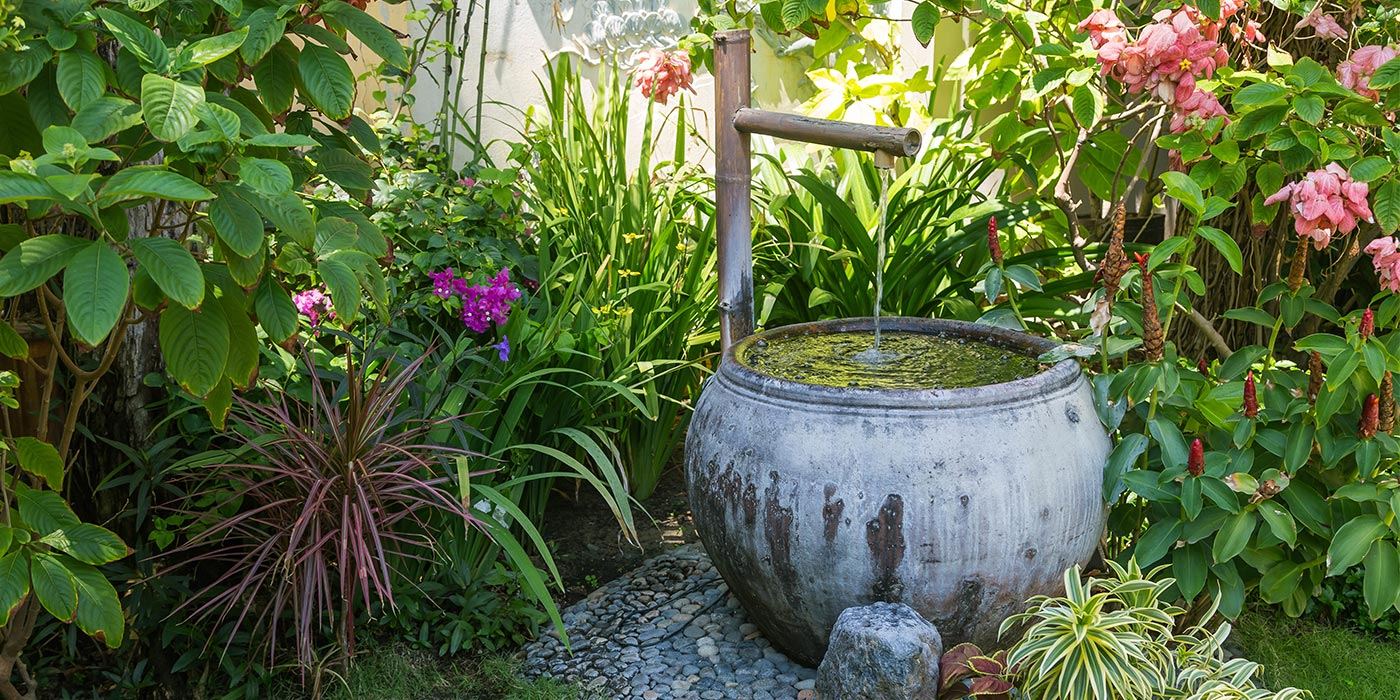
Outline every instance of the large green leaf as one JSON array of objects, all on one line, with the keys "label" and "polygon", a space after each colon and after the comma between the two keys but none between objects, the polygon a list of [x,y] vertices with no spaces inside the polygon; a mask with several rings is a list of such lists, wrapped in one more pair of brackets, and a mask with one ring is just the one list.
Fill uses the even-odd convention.
[{"label": "large green leaf", "polygon": [[144,118],[139,105],[129,100],[114,96],[107,95],[90,102],[74,116],[71,126],[83,134],[89,143],[100,142],[121,131],[141,123]]},{"label": "large green leaf", "polygon": [[1373,199],[1373,206],[1375,217],[1383,232],[1388,235],[1395,233],[1400,227],[1400,180],[1391,179],[1376,189]]},{"label": "large green leaf", "polygon": [[31,580],[34,593],[44,608],[56,618],[64,622],[72,622],[75,617],[78,604],[76,582],[66,566],[53,555],[42,552],[33,552],[31,562]]},{"label": "large green leaf", "polygon": [[124,558],[130,551],[126,545],[115,533],[93,524],[81,523],[75,526],[62,528],[46,534],[40,541],[67,553],[79,561],[94,565],[106,564]]},{"label": "large green leaf", "polygon": [[217,304],[204,304],[198,312],[174,304],[161,313],[159,332],[160,345],[169,372],[178,383],[192,394],[202,397],[209,393],[223,376],[229,353],[230,337],[228,324],[224,317],[222,307]]},{"label": "large green leaf", "polygon": [[68,264],[64,278],[64,304],[72,333],[78,340],[95,347],[104,340],[120,319],[130,291],[130,274],[123,258],[103,241],[95,241],[76,253]]},{"label": "large green leaf", "polygon": [[288,111],[293,106],[298,75],[297,63],[298,51],[291,43],[281,43],[253,68],[253,77],[261,99],[270,113],[278,114]]},{"label": "large green leaf", "polygon": [[132,239],[131,246],[137,259],[164,293],[171,299],[189,309],[197,309],[204,299],[205,287],[203,274],[193,256],[177,241],[161,237]]},{"label": "large green leaf", "polygon": [[186,62],[179,68],[186,70],[210,64],[238,50],[249,35],[249,27],[243,27],[233,31],[205,38],[191,44],[181,53],[181,57]]},{"label": "large green leaf", "polygon": [[106,63],[95,54],[81,50],[64,51],[59,55],[56,76],[59,93],[63,99],[75,112],[80,111],[106,93]]},{"label": "large green leaf", "polygon": [[54,199],[59,199],[60,195],[48,184],[44,180],[29,174],[10,171],[0,171],[0,204],[6,204],[31,200]]},{"label": "large green leaf", "polygon": [[150,28],[138,20],[113,10],[104,8],[96,10],[98,16],[126,50],[132,54],[148,71],[163,72],[167,67],[169,61],[167,48],[159,36]]},{"label": "large green leaf", "polygon": [[24,551],[13,551],[0,558],[0,625],[6,624],[10,616],[30,592],[30,570],[28,553]]},{"label": "large green leaf", "polygon": [[1365,559],[1364,594],[1371,619],[1377,619],[1395,605],[1400,592],[1400,553],[1390,541],[1381,540],[1374,543]]},{"label": "large green leaf", "polygon": [[98,204],[101,209],[123,201],[146,197],[176,201],[201,201],[213,198],[214,194],[204,187],[180,174],[161,166],[132,166],[124,169],[109,178],[98,195]]},{"label": "large green leaf", "polygon": [[263,246],[265,234],[263,219],[256,208],[241,195],[237,188],[221,188],[218,197],[211,203],[208,211],[210,220],[218,236],[231,251],[242,257],[250,257],[259,251]]},{"label": "large green leaf", "polygon": [[284,20],[277,17],[277,9],[269,6],[255,10],[242,19],[242,26],[248,27],[249,33],[239,50],[245,61],[251,65],[259,63],[268,52],[285,34],[286,24]]},{"label": "large green leaf", "polygon": [[156,138],[168,142],[176,141],[192,130],[199,120],[195,109],[204,101],[204,91],[199,87],[154,74],[148,74],[143,77],[141,91],[142,111],[149,129]]},{"label": "large green leaf", "polygon": [[241,290],[220,288],[217,291],[218,300],[221,305],[230,333],[229,351],[224,370],[224,375],[239,387],[245,388],[250,385],[257,369],[260,356],[260,348],[255,327],[248,314],[246,297]]},{"label": "large green leaf", "polygon": [[89,245],[90,241],[59,234],[51,234],[25,240],[0,259],[0,297],[10,297],[35,289],[65,267],[81,248]]},{"label": "large green leaf", "polygon": [[261,283],[255,292],[254,307],[259,323],[269,338],[275,342],[281,342],[292,336],[296,332],[298,325],[298,317],[296,308],[287,292],[277,281],[268,279]]},{"label": "large green leaf", "polygon": [[78,596],[76,623],[82,631],[110,648],[116,649],[122,642],[124,635],[124,623],[123,608],[112,584],[102,572],[91,566],[77,562],[63,562],[74,579]]},{"label": "large green leaf", "polygon": [[937,26],[941,17],[941,10],[929,0],[924,0],[916,6],[911,16],[911,25],[915,38],[922,45],[926,47],[930,44]]},{"label": "large green leaf", "polygon": [[353,73],[343,58],[332,49],[307,43],[302,49],[298,63],[304,95],[311,104],[333,119],[343,119],[350,115],[355,93],[355,83]]},{"label": "large green leaf", "polygon": [[304,202],[295,194],[288,192],[277,194],[256,193],[248,189],[249,199],[254,205],[274,226],[291,237],[299,245],[309,250],[314,246],[315,220]]},{"label": "large green leaf", "polygon": [[1217,563],[1223,563],[1232,559],[1244,550],[1257,524],[1258,516],[1254,511],[1246,510],[1230,516],[1222,524],[1214,539],[1212,550],[1213,559]]},{"label": "large green leaf", "polygon": [[56,448],[50,444],[32,437],[20,437],[15,440],[16,456],[21,468],[30,473],[43,478],[50,488],[56,491],[61,491],[65,472],[64,464]]},{"label": "large green leaf", "polygon": [[29,349],[28,342],[7,322],[0,320],[0,355],[19,360],[26,360],[29,356]]},{"label": "large green leaf", "polygon": [[1362,560],[1370,550],[1373,543],[1381,537],[1388,529],[1384,522],[1375,514],[1363,514],[1347,522],[1337,530],[1328,549],[1327,562],[1329,575],[1345,571]]},{"label": "large green leaf", "polygon": [[196,113],[201,123],[206,124],[226,142],[236,142],[240,136],[242,121],[238,114],[227,108],[211,102],[204,102],[196,107]]},{"label": "large green leaf", "polygon": [[361,301],[360,286],[354,271],[345,262],[333,258],[320,260],[317,265],[317,270],[327,288],[339,320],[346,324],[353,323],[358,316]]},{"label": "large green leaf", "polygon": [[41,73],[52,55],[46,45],[39,43],[31,43],[25,51],[6,50],[0,58],[0,95],[8,94],[28,85]]},{"label": "large green leaf", "polygon": [[314,151],[311,156],[316,163],[316,171],[350,192],[365,192],[373,187],[373,171],[369,164],[344,149],[334,148],[322,148]]},{"label": "large green leaf", "polygon": [[16,490],[16,500],[20,517],[28,527],[42,535],[64,528],[75,527],[81,523],[61,495],[52,491],[29,488],[21,484]]},{"label": "large green leaf", "polygon": [[237,159],[239,177],[242,183],[261,193],[272,195],[291,191],[293,183],[291,171],[285,164],[279,161],[265,158],[244,157]]},{"label": "large green leaf", "polygon": [[391,65],[403,71],[412,70],[406,53],[394,33],[373,17],[361,10],[338,0],[332,0],[320,6],[320,12],[341,25],[360,40],[364,45]]}]

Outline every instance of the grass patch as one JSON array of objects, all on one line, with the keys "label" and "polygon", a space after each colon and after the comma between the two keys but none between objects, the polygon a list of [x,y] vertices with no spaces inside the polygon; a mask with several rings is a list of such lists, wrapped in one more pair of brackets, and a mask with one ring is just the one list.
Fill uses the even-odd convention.
[{"label": "grass patch", "polygon": [[1246,612],[1236,624],[1233,640],[1248,658],[1263,665],[1262,680],[1266,687],[1277,689],[1289,686],[1312,691],[1317,700],[1394,700],[1400,696],[1400,646],[1349,629],[1307,620],[1296,620],[1265,609]]},{"label": "grass patch", "polygon": [[527,680],[520,675],[520,663],[505,656],[471,660],[444,659],[428,652],[410,649],[400,645],[387,645],[366,650],[357,656],[350,675],[345,679],[328,679],[324,700],[441,700],[446,697],[455,700],[587,700],[579,688],[547,680]]}]

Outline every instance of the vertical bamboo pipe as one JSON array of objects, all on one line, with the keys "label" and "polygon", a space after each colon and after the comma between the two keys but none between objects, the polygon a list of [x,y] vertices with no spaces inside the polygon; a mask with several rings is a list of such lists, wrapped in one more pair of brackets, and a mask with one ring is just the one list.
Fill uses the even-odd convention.
[{"label": "vertical bamboo pipe", "polygon": [[734,118],[738,111],[750,106],[751,85],[750,62],[750,36],[747,28],[717,32],[714,36],[714,58],[716,105],[714,117],[716,160],[716,227],[718,262],[718,299],[722,351],[752,333],[754,328],[751,198],[751,167],[750,136],[736,128]]}]

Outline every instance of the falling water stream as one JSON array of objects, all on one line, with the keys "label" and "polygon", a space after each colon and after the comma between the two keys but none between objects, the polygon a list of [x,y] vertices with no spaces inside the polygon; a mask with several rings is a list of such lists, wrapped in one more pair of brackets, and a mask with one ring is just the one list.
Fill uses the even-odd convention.
[{"label": "falling water stream", "polygon": [[886,255],[886,235],[888,200],[888,192],[892,166],[883,166],[877,158],[876,162],[879,179],[878,222],[876,232],[877,253],[874,266],[875,272],[875,293],[873,309],[874,329],[874,341],[872,347],[855,355],[854,360],[870,365],[879,365],[894,359],[898,355],[881,350],[881,312],[883,292],[883,280]]}]

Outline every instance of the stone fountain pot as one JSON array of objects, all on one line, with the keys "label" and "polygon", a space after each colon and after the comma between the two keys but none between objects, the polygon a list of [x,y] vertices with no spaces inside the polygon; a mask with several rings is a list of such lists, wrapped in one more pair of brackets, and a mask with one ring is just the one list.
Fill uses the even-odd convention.
[{"label": "stone fountain pot", "polygon": [[[1064,360],[1027,379],[978,387],[943,390],[891,390],[819,386],[775,378],[746,366],[745,354],[756,343],[790,335],[872,330],[871,318],[786,326],[748,337],[727,350],[715,375],[707,381],[690,424],[685,457],[689,494],[696,528],[715,566],[770,642],[793,658],[815,667],[826,651],[831,628],[843,609],[881,601],[906,603],[936,625],[947,648],[966,641],[998,649],[998,626],[1031,596],[1059,592],[1063,571],[1092,557],[1104,525],[1102,474],[1111,446],[1093,406],[1091,390],[1075,360]],[[882,330],[947,335],[985,342],[1035,356],[1056,346],[1055,342],[989,326],[946,320],[891,318],[882,321]]]}]

